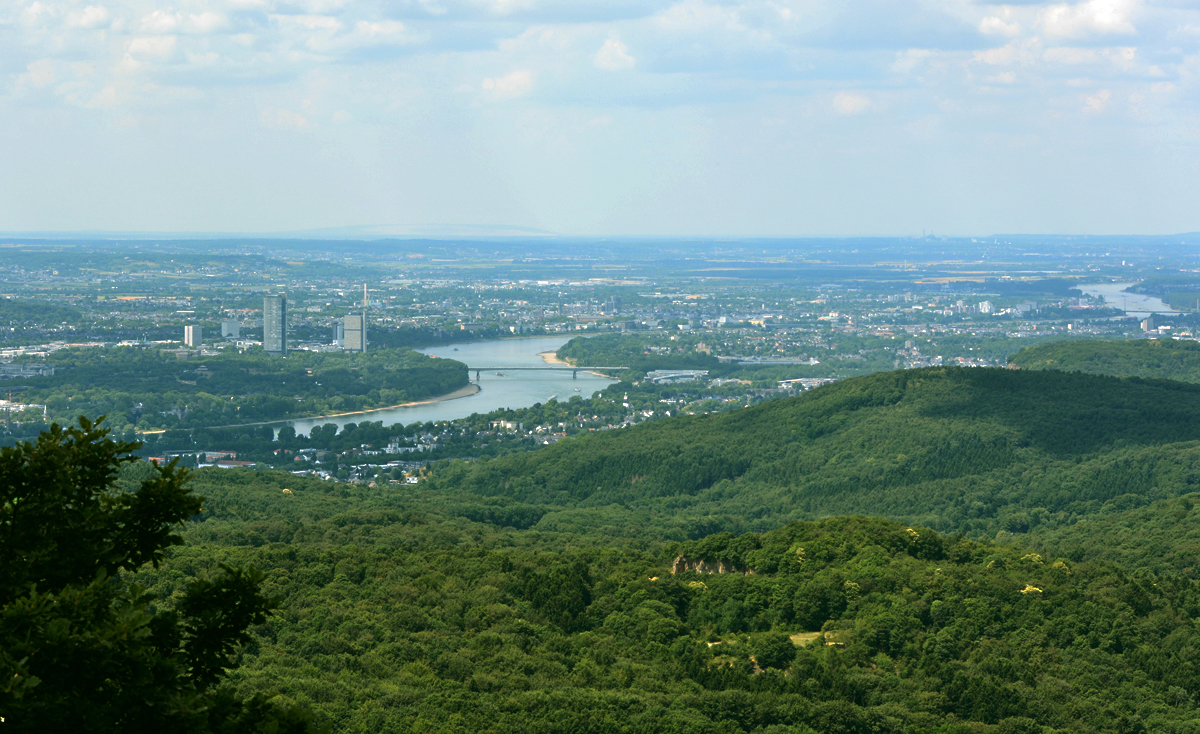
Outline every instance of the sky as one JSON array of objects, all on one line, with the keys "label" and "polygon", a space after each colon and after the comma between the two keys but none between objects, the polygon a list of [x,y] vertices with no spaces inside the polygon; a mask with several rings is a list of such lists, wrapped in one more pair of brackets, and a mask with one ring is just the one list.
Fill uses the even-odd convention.
[{"label": "sky", "polygon": [[133,0],[0,0],[0,231],[278,232],[360,225],[506,226],[583,236],[773,236],[1039,233],[1120,234],[1200,231],[1200,0],[1088,0],[1084,2],[991,4],[966,0],[197,0],[158,3]]}]

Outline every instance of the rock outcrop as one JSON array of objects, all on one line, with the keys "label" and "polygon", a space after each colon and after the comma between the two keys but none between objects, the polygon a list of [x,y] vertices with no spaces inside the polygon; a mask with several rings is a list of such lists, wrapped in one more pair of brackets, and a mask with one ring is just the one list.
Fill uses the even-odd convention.
[{"label": "rock outcrop", "polygon": [[744,575],[754,575],[754,570],[740,567],[723,561],[712,561],[693,559],[681,555],[675,559],[671,572],[675,574],[690,571],[705,574],[714,574],[737,573]]}]

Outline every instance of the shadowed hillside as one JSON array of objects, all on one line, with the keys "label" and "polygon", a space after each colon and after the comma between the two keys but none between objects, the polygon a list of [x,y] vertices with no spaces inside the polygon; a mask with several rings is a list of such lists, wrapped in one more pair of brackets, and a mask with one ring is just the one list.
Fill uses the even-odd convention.
[{"label": "shadowed hillside", "polygon": [[881,514],[944,529],[991,535],[1000,529],[1021,532],[1043,523],[1057,525],[1115,503],[1122,508],[1194,490],[1200,478],[1200,386],[1045,371],[935,368],[877,374],[841,382],[792,399],[779,400],[730,414],[679,418],[564,442],[547,449],[443,469],[435,480],[440,488],[548,507],[607,508],[610,514],[546,513],[542,527],[564,529],[554,523],[667,524],[691,538],[719,530],[769,529],[790,520],[849,513]]}]

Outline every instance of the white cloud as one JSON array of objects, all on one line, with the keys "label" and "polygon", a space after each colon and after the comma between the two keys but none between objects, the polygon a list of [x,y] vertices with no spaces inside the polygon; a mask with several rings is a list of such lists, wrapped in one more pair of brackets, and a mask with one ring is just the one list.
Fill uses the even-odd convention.
[{"label": "white cloud", "polygon": [[21,16],[23,23],[30,26],[35,26],[40,24],[44,18],[49,18],[52,14],[51,9],[46,5],[40,1],[36,1],[23,9]]},{"label": "white cloud", "polygon": [[198,14],[189,14],[185,28],[190,32],[200,34],[207,34],[212,33],[225,27],[228,21],[224,16],[213,12],[203,12]]},{"label": "white cloud", "polygon": [[89,5],[81,10],[72,12],[67,15],[66,23],[69,28],[96,29],[108,25],[111,15],[107,9],[101,6]]},{"label": "white cloud", "polygon": [[1043,57],[1046,61],[1059,64],[1075,65],[1096,63],[1100,59],[1100,55],[1095,49],[1070,47],[1053,47],[1045,50]]},{"label": "white cloud", "polygon": [[303,31],[317,31],[331,33],[340,31],[343,23],[336,17],[324,15],[313,15],[273,15],[269,18],[286,31],[296,30]]},{"label": "white cloud", "polygon": [[260,124],[265,127],[277,129],[285,129],[304,130],[309,128],[309,122],[303,114],[282,108],[269,108],[261,110],[259,118]]},{"label": "white cloud", "polygon": [[177,40],[175,36],[145,36],[143,37],[136,37],[128,41],[126,45],[126,51],[128,56],[138,59],[147,59],[166,60],[173,56],[177,45]]},{"label": "white cloud", "polygon": [[909,73],[922,62],[932,57],[933,53],[931,50],[923,49],[908,49],[897,54],[895,60],[890,67],[893,72],[902,73]]},{"label": "white cloud", "polygon": [[361,21],[357,22],[352,33],[348,34],[341,39],[340,46],[347,49],[358,47],[366,47],[388,45],[405,45],[417,43],[427,40],[427,34],[414,34],[402,22],[391,20],[373,21],[375,22]]},{"label": "white cloud", "polygon": [[204,67],[212,67],[218,64],[221,60],[221,55],[215,52],[200,53],[186,52],[187,63],[194,69]]},{"label": "white cloud", "polygon": [[980,32],[985,35],[1005,36],[1010,37],[1016,36],[1020,34],[1022,29],[1019,23],[1013,22],[1008,22],[999,17],[993,16],[989,16],[980,21],[979,28]]},{"label": "white cloud", "polygon": [[391,41],[402,41],[405,37],[405,27],[402,22],[391,20],[383,20],[374,22],[360,21],[356,24],[355,29],[356,34],[364,38],[375,39],[386,42]]},{"label": "white cloud", "polygon": [[675,32],[693,32],[719,29],[737,31],[745,30],[736,8],[708,4],[700,0],[686,0],[675,4],[657,16],[657,22],[666,29]]},{"label": "white cloud", "polygon": [[531,9],[536,6],[532,0],[489,0],[482,4],[491,12],[498,15],[508,15],[514,12]]},{"label": "white cloud", "polygon": [[505,52],[539,50],[548,50],[561,53],[570,50],[573,39],[566,29],[549,25],[536,25],[527,29],[515,38],[508,38],[498,41],[498,47]]},{"label": "white cloud", "polygon": [[28,64],[26,74],[22,75],[23,79],[27,79],[29,84],[35,87],[44,87],[54,83],[56,78],[53,62],[48,59],[42,59]]},{"label": "white cloud", "polygon": [[1057,4],[1044,7],[1038,12],[1037,25],[1046,35],[1054,37],[1083,37],[1094,34],[1134,34],[1136,30],[1132,23],[1132,16],[1136,8],[1136,0],[1088,0],[1075,5]]},{"label": "white cloud", "polygon": [[871,104],[871,100],[867,97],[858,93],[842,91],[835,94],[832,104],[835,110],[841,114],[848,115],[852,115],[859,114],[867,110]]},{"label": "white cloud", "polygon": [[627,46],[616,37],[608,38],[594,57],[594,65],[598,68],[611,71],[634,68],[635,60],[628,52]]},{"label": "white cloud", "polygon": [[142,32],[154,34],[166,34],[174,32],[178,28],[179,20],[175,14],[162,10],[156,10],[140,19],[139,27]]},{"label": "white cloud", "polygon": [[484,79],[481,87],[487,97],[494,100],[503,100],[521,97],[526,95],[532,90],[533,82],[532,72],[528,70],[516,70],[504,76]]},{"label": "white cloud", "polygon": [[1107,62],[1124,69],[1131,68],[1137,58],[1137,47],[1090,48],[1072,47],[1053,47],[1048,49],[1042,54],[1045,60],[1052,63],[1067,65],[1079,65],[1103,63]]},{"label": "white cloud", "polygon": [[1019,54],[1018,47],[1014,42],[1001,47],[978,51],[973,52],[974,61],[990,65],[1003,65],[1010,64],[1017,60]]},{"label": "white cloud", "polygon": [[115,87],[110,85],[104,88],[90,99],[84,102],[84,106],[91,108],[107,108],[117,106],[121,100],[121,96]]},{"label": "white cloud", "polygon": [[1112,97],[1111,91],[1107,89],[1103,89],[1092,95],[1084,96],[1084,111],[1088,113],[1099,113],[1108,107]]}]

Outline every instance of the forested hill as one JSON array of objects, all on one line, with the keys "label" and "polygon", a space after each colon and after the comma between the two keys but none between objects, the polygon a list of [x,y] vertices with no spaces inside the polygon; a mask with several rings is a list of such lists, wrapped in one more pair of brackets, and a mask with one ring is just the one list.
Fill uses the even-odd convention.
[{"label": "forested hill", "polygon": [[[410,491],[318,482],[285,474],[213,470],[201,471],[194,489],[207,497],[204,511],[162,568],[137,575],[156,598],[175,599],[191,577],[209,574],[219,563],[255,566],[267,575],[265,590],[282,602],[279,614],[257,629],[230,680],[241,695],[282,693],[285,700],[310,705],[335,732],[674,732],[749,734],[970,734],[1195,732],[1200,715],[1193,701],[1200,690],[1197,582],[1166,567],[1138,570],[1080,558],[1066,529],[1055,537],[1055,553],[939,535],[924,528],[859,517],[790,524],[764,534],[718,535],[679,544],[655,540],[655,528],[636,538],[525,531],[468,521],[445,513],[445,494],[419,485]],[[755,571],[751,573],[697,574],[672,562],[679,556]],[[1164,515],[1180,526],[1194,523],[1195,513],[1177,497]]]},{"label": "forested hill", "polygon": [[979,537],[1068,524],[1085,515],[1125,509],[1200,488],[1200,385],[1048,371],[934,368],[869,375],[733,413],[679,418],[563,442],[546,449],[442,469],[433,480],[442,489],[492,497],[496,504],[537,507],[542,530],[571,530],[655,526],[668,538],[700,537],[721,530],[766,530],[792,520],[856,513],[886,516]]},{"label": "forested hill", "polygon": [[1010,357],[1010,362],[1025,370],[1054,370],[1082,372],[1092,374],[1169,379],[1200,384],[1200,342],[1163,339],[1141,339],[1124,341],[1089,340],[1056,342],[1027,348]]}]

